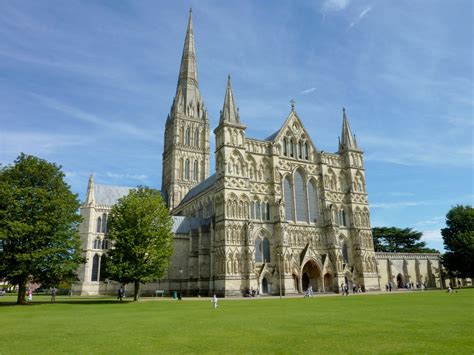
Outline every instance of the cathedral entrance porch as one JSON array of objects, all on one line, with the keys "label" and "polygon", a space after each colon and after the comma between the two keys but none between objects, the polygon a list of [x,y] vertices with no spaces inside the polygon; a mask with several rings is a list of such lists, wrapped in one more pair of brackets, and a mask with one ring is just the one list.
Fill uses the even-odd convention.
[{"label": "cathedral entrance porch", "polygon": [[306,291],[311,285],[314,291],[323,291],[322,274],[320,269],[317,263],[313,260],[309,260],[303,267],[301,280],[302,282],[302,292]]}]

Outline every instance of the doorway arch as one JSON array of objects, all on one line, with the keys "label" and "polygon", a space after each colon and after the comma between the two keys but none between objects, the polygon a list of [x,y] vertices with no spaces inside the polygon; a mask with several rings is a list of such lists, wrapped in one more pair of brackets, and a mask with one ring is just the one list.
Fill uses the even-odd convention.
[{"label": "doorway arch", "polygon": [[322,285],[321,284],[321,271],[318,265],[314,259],[307,261],[302,270],[302,282],[303,292],[307,290],[309,286],[312,286],[313,290],[316,291],[320,289]]},{"label": "doorway arch", "polygon": [[269,288],[268,281],[266,277],[265,276],[262,280],[262,294],[268,294],[269,292]]},{"label": "doorway arch", "polygon": [[402,288],[404,287],[403,278],[402,274],[399,273],[397,276],[397,286],[398,288]]}]

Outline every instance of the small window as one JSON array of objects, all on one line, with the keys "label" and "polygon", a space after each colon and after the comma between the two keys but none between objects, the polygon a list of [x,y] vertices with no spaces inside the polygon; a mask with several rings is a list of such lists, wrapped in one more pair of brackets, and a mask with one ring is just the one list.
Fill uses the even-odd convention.
[{"label": "small window", "polygon": [[99,257],[96,253],[93,258],[92,268],[91,277],[91,281],[98,281],[99,265]]},{"label": "small window", "polygon": [[107,229],[107,217],[106,213],[103,213],[102,220],[102,233],[106,233]]}]

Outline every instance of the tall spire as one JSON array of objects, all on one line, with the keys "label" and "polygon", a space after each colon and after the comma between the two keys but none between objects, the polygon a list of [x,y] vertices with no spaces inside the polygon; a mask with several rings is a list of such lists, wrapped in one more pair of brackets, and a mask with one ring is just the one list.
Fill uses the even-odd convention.
[{"label": "tall spire", "polygon": [[207,118],[207,114],[199,92],[198,83],[196,59],[193,28],[192,15],[192,9],[190,9],[186,33],[182,55],[176,94],[173,104],[172,111],[176,111],[185,115],[192,117]]},{"label": "tall spire", "polygon": [[93,174],[91,174],[88,181],[87,197],[85,203],[85,205],[90,206],[94,204],[95,203],[94,190],[94,179]]},{"label": "tall spire", "polygon": [[341,151],[345,149],[358,149],[357,144],[355,138],[352,133],[350,128],[348,119],[347,118],[345,108],[343,108],[343,120],[342,131],[340,140],[339,145],[339,150]]},{"label": "tall spire", "polygon": [[238,111],[235,106],[234,97],[231,84],[231,78],[229,74],[228,79],[226,91],[223,108],[220,115],[220,124],[224,123],[224,122],[236,124],[240,124],[240,119]]}]

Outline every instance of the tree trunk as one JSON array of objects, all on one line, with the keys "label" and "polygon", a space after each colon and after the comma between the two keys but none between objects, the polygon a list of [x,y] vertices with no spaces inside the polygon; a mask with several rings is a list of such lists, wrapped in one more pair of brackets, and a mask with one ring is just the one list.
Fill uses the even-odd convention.
[{"label": "tree trunk", "polygon": [[17,304],[21,304],[22,305],[27,304],[26,299],[25,301],[26,291],[26,280],[21,280],[18,285],[18,291]]},{"label": "tree trunk", "polygon": [[134,284],[134,301],[138,301],[139,297],[140,283],[139,281],[135,281]]}]

